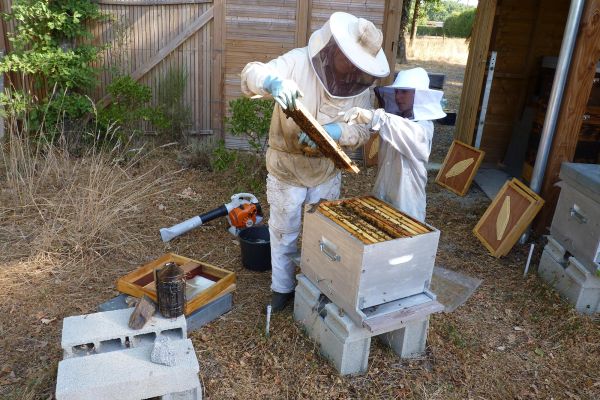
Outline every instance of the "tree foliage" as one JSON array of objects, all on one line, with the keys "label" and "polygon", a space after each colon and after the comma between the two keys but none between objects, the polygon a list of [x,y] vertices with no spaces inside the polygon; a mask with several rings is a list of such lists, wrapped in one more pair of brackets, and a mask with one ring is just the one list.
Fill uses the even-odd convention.
[{"label": "tree foliage", "polygon": [[465,38],[470,35],[473,24],[475,17],[476,9],[472,9],[463,12],[457,15],[452,16],[446,19],[444,23],[444,32],[446,36],[453,37],[458,37]]}]

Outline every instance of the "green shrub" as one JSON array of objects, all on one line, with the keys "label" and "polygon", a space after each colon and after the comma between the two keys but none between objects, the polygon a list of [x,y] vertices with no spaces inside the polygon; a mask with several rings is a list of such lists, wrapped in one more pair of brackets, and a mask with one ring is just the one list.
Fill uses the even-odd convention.
[{"label": "green shrub", "polygon": [[274,104],[274,100],[260,99],[251,99],[243,97],[229,102],[231,116],[226,118],[226,123],[228,131],[235,136],[245,136],[249,144],[256,152],[263,153],[265,140],[269,130]]},{"label": "green shrub", "polygon": [[158,103],[161,111],[165,118],[165,124],[160,130],[160,135],[163,140],[172,141],[181,139],[183,135],[187,132],[192,125],[192,108],[184,103],[184,94],[188,79],[188,75],[184,70],[176,69],[169,69],[160,82],[158,89]]},{"label": "green shrub", "polygon": [[444,31],[442,27],[438,27],[421,25],[417,27],[417,36],[442,36],[444,35]]},{"label": "green shrub", "polygon": [[475,16],[476,9],[465,11],[457,15],[454,15],[448,18],[444,22],[444,32],[446,36],[451,37],[460,37],[465,38],[469,36],[471,32]]}]

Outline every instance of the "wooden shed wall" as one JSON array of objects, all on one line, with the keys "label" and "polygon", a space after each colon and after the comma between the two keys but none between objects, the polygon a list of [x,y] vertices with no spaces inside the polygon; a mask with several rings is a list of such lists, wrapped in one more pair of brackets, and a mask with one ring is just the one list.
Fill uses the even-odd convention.
[{"label": "wooden shed wall", "polygon": [[[568,12],[569,2],[558,0],[538,0],[534,1],[500,0],[497,4],[489,51],[497,51],[497,59],[483,133],[481,147],[486,153],[485,163],[497,163],[503,160],[511,137],[514,124],[520,117],[525,105],[531,99],[542,56],[558,56]],[[475,119],[470,123],[462,125],[463,132],[457,132],[457,137],[464,141],[473,143],[477,127]],[[480,104],[484,85],[481,86],[475,96],[463,96],[460,103],[473,102]],[[467,71],[475,69],[476,66],[467,67]],[[462,103],[460,109],[466,109],[466,105]],[[471,78],[466,73],[465,82]]]},{"label": "wooden shed wall", "polygon": [[[373,0],[369,1],[341,0],[332,1],[320,0],[227,0],[226,13],[225,97],[226,103],[241,96],[240,73],[247,63],[253,61],[267,62],[292,49],[306,44],[306,38],[301,37],[305,31],[307,36],[322,25],[334,11],[343,11],[371,20],[378,28],[383,29],[387,0]],[[227,148],[249,149],[246,139],[226,134],[225,140]],[[302,23],[307,24],[303,28]]]}]

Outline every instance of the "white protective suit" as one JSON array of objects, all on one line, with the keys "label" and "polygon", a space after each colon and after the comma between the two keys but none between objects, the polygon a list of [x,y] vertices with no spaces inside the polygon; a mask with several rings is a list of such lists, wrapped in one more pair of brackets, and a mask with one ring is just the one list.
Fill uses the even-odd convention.
[{"label": "white protective suit", "polygon": [[[270,207],[270,216],[269,225],[271,244],[272,266],[272,290],[281,293],[291,293],[295,288],[294,277],[295,267],[289,257],[297,252],[297,241],[301,227],[302,204],[318,202],[320,198],[335,199],[339,197],[341,180],[340,172],[336,169],[332,161],[323,157],[308,157],[304,155],[298,142],[299,128],[291,119],[287,119],[281,108],[276,104],[272,117],[269,134],[269,146],[266,156],[266,164],[269,175],[267,182],[267,196]],[[342,129],[342,135],[339,141],[340,145],[353,147],[365,141],[371,135],[365,126],[350,126],[344,123],[339,113],[347,110],[354,106],[370,107],[370,99],[368,91],[361,95],[351,98],[333,98],[329,96],[320,83],[311,65],[307,48],[298,48],[291,51],[267,63],[253,62],[246,65],[241,74],[241,87],[245,96],[268,95],[262,88],[262,83],[268,75],[274,75],[295,81],[303,93],[302,103],[321,125],[340,121]]]},{"label": "white protective suit", "polygon": [[421,221],[425,221],[426,207],[426,195],[427,173],[426,166],[431,150],[431,146],[434,128],[431,121],[413,121],[385,112],[382,108],[375,111],[373,130],[378,130],[381,137],[378,156],[379,169],[373,191],[374,196],[393,205],[398,209],[412,216]]}]

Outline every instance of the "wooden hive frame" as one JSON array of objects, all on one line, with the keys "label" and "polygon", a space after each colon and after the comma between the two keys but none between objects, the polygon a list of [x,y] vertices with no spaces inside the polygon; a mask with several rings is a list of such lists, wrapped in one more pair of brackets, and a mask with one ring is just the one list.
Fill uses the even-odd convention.
[{"label": "wooden hive frame", "polygon": [[209,303],[225,294],[235,290],[236,277],[235,273],[215,266],[171,253],[168,253],[163,256],[144,265],[117,280],[116,287],[118,291],[132,296],[139,297],[146,295],[156,302],[157,300],[156,288],[154,278],[154,271],[168,262],[174,262],[183,270],[188,280],[190,274],[203,276],[215,282],[214,284],[191,299],[186,299],[186,304],[184,314],[188,315],[199,308]]},{"label": "wooden hive frame", "polygon": [[[331,159],[338,168],[357,174],[360,170],[342,149],[327,133],[324,129],[298,99],[296,102],[296,110],[284,109],[283,110],[287,117],[292,119],[302,131],[306,133],[315,144],[323,155]],[[304,151],[309,155],[314,155],[315,153],[309,150],[310,147]]]},{"label": "wooden hive frame", "polygon": [[393,208],[383,201],[372,196],[367,196],[349,199],[320,202],[318,208],[322,214],[333,221],[354,236],[366,244],[378,243],[404,237],[410,237],[430,232],[430,228],[411,217]]},{"label": "wooden hive frame", "polygon": [[464,196],[470,187],[473,180],[480,166],[485,155],[485,152],[457,140],[454,140],[435,179],[436,183],[446,188],[460,196]]},{"label": "wooden hive frame", "polygon": [[485,212],[473,230],[474,235],[478,238],[493,256],[498,257],[505,256],[510,251],[521,235],[531,223],[544,204],[544,200],[516,178],[505,183],[494,200]]}]

